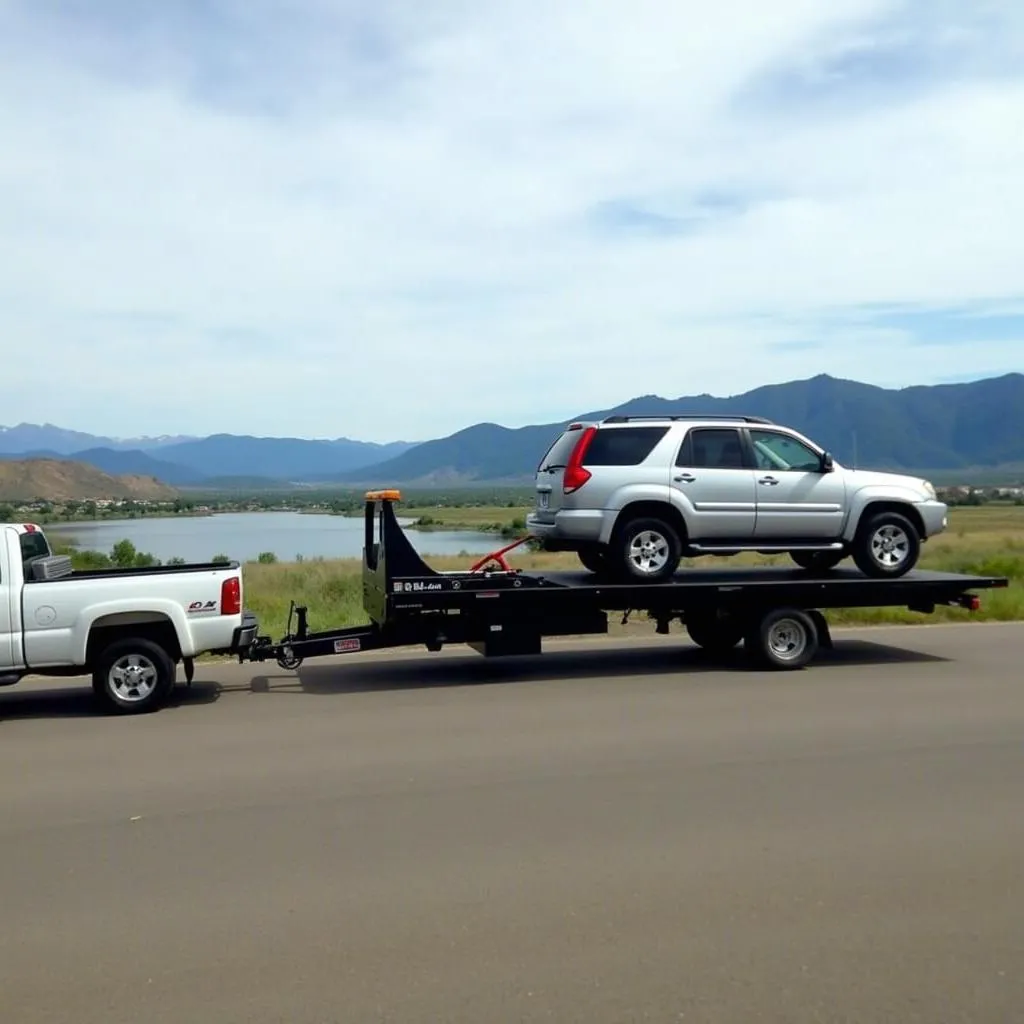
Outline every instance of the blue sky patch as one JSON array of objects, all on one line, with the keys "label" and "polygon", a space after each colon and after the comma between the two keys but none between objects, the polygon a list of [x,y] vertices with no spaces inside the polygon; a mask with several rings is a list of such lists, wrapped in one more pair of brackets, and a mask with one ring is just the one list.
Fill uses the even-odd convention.
[{"label": "blue sky patch", "polygon": [[[69,426],[111,436],[238,430],[259,434],[388,438],[441,436],[475,421],[555,421],[573,410],[607,407],[648,392],[728,394],[821,373],[896,388],[1024,365],[1024,189],[1024,5],[988,0],[919,2],[746,0],[694,10],[677,4],[602,5],[599,18],[570,0],[467,4],[462,0],[0,0],[0,160],[0,335],[12,349],[40,354],[0,376],[0,406],[7,421],[87,417]],[[207,381],[248,379],[210,402],[196,375]],[[124,372],[137,372],[160,385],[124,388]],[[303,384],[282,390],[282,372]]]}]

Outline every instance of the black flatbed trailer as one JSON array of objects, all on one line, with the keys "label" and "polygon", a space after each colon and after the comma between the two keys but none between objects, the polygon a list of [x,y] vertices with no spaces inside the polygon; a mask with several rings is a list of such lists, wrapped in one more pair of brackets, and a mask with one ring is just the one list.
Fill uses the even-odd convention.
[{"label": "black flatbed trailer", "polygon": [[681,570],[669,582],[636,584],[610,581],[588,572],[526,572],[511,568],[503,556],[521,540],[491,554],[466,571],[440,572],[427,565],[405,535],[395,513],[398,491],[379,491],[366,494],[362,580],[363,604],[370,621],[365,625],[315,632],[308,630],[308,608],[292,606],[298,625],[278,642],[260,635],[238,659],[256,661],[276,660],[283,669],[295,669],[307,658],[415,645],[437,652],[448,644],[466,644],[487,657],[540,654],[543,637],[608,633],[608,612],[646,613],[659,633],[668,633],[673,620],[684,624],[692,640],[709,651],[723,653],[743,642],[747,655],[765,668],[797,669],[806,665],[821,646],[832,646],[823,608],[902,607],[928,615],[941,605],[977,610],[981,600],[974,591],[1009,586],[1006,578],[914,570],[897,579],[873,579],[850,567],[823,572],[771,567]]}]

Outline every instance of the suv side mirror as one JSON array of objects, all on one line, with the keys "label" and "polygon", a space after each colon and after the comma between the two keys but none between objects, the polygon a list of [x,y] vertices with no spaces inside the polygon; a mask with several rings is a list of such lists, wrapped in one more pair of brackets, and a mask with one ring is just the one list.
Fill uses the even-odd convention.
[{"label": "suv side mirror", "polygon": [[829,473],[833,471],[834,467],[833,457],[830,452],[825,451],[821,458],[821,473]]}]

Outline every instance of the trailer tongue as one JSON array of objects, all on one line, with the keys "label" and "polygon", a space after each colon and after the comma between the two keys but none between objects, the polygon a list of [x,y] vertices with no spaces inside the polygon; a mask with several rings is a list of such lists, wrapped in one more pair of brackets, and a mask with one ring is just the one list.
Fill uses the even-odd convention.
[{"label": "trailer tongue", "polygon": [[810,662],[820,647],[832,645],[823,608],[900,607],[927,614],[944,605],[974,611],[981,605],[976,590],[1007,587],[1008,579],[915,570],[895,580],[872,579],[851,568],[819,573],[798,569],[766,567],[681,571],[668,582],[639,584],[608,582],[587,572],[524,572],[510,567],[504,555],[527,539],[523,538],[483,558],[467,571],[439,572],[426,565],[405,534],[394,512],[401,493],[387,489],[366,493],[362,579],[367,624],[318,632],[308,630],[308,608],[292,606],[295,627],[277,642],[260,635],[238,659],[257,661],[275,660],[284,669],[297,669],[306,658],[418,645],[437,652],[447,644],[466,644],[487,657],[540,654],[544,637],[608,633],[608,612],[647,613],[659,634],[669,633],[672,621],[683,623],[695,644],[722,654],[743,642],[747,657],[762,667],[797,670]]}]

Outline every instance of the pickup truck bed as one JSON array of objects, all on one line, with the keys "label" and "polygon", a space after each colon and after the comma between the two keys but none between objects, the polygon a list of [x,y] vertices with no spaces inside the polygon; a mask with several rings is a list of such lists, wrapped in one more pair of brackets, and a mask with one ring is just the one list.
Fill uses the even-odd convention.
[{"label": "pickup truck bed", "polygon": [[[189,563],[168,565],[122,568],[118,567],[82,570],[75,570],[70,574],[52,582],[61,582],[72,579],[99,579],[117,577],[163,576],[193,573],[197,571],[222,571],[225,567],[238,568],[238,563],[210,562],[212,563]],[[40,582],[29,579],[26,583]]]},{"label": "pickup truck bed", "polygon": [[256,619],[243,610],[241,569],[237,562],[71,571],[69,560],[52,557],[45,535],[35,525],[0,525],[0,685],[12,685],[28,674],[63,676],[92,675],[94,691],[112,708],[122,712],[139,712],[161,706],[173,687],[179,662],[190,674],[193,659],[201,653],[235,653],[245,648],[256,634]]}]

